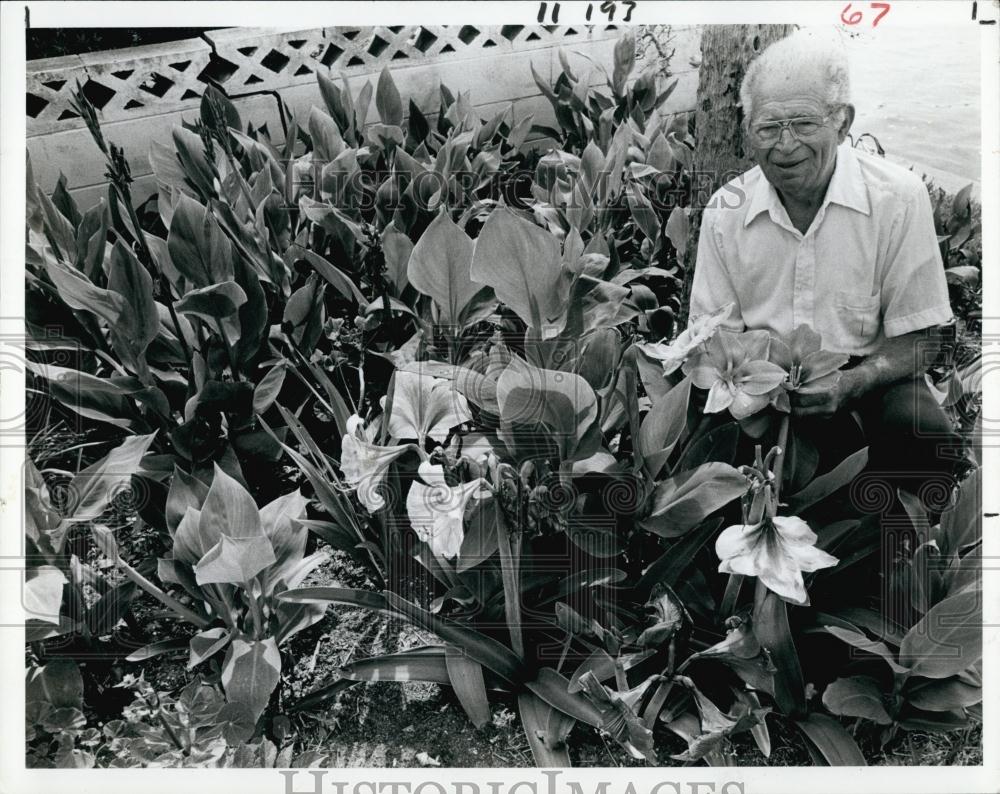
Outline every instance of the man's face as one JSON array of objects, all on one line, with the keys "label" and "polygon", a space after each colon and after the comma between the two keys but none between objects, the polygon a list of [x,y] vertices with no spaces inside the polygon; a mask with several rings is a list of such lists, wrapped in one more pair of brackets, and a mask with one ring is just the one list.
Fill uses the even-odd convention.
[{"label": "man's face", "polygon": [[[789,128],[783,129],[777,143],[770,147],[762,146],[754,142],[752,134],[749,141],[754,158],[771,184],[784,196],[800,202],[812,204],[822,201],[835,166],[837,147],[845,138],[853,117],[853,107],[847,105],[843,114],[834,113],[816,133],[798,140]],[[757,124],[802,117],[823,118],[832,114],[825,100],[825,92],[821,85],[806,83],[793,84],[791,80],[764,80],[760,85],[754,100],[751,128]]]}]

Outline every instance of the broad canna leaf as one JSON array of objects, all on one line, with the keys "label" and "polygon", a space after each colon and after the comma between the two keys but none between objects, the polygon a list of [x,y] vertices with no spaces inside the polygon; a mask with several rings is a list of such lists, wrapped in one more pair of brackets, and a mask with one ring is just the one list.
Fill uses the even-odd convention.
[{"label": "broad canna leaf", "polygon": [[314,160],[326,163],[332,162],[336,158],[344,151],[345,144],[337,124],[331,117],[314,106],[309,114],[308,125],[309,134],[314,148]]},{"label": "broad canna leaf", "polygon": [[[194,567],[196,580],[200,585],[224,583],[229,584],[249,583],[256,575],[275,563],[276,559],[273,548],[267,537],[260,535],[241,537],[233,537],[224,533],[215,545],[209,549]],[[206,512],[202,512],[202,520],[204,523]]]},{"label": "broad canna leaf", "polygon": [[834,718],[818,713],[811,713],[806,718],[794,721],[794,725],[800,730],[829,766],[866,766],[865,758],[853,737]]},{"label": "broad canna leaf", "polygon": [[223,534],[233,537],[264,537],[259,511],[252,497],[242,485],[215,462],[213,479],[201,510],[200,525],[202,535],[211,540],[213,546]]},{"label": "broad canna leaf", "polygon": [[527,449],[543,429],[543,439],[553,446],[560,459],[564,462],[583,460],[592,456],[601,446],[597,398],[591,386],[579,375],[538,368],[519,360],[513,360],[502,373],[497,382],[497,397],[501,422],[500,438],[511,448]]},{"label": "broad canna leaf", "polygon": [[857,717],[871,720],[881,725],[889,725],[893,721],[883,705],[883,696],[875,679],[867,676],[854,676],[847,678],[839,678],[827,686],[822,695],[823,704],[834,714],[847,717]]},{"label": "broad canna leaf", "polygon": [[498,299],[511,309],[530,327],[538,331],[542,339],[555,338],[566,325],[567,298],[572,277],[562,266],[558,241],[554,236],[532,223],[515,216],[510,210],[501,207],[491,213],[477,239],[471,267],[471,278],[478,283],[492,287]]},{"label": "broad canna leaf", "polygon": [[676,537],[687,532],[717,510],[743,494],[747,487],[746,478],[738,470],[727,464],[718,462],[710,462],[675,475],[658,484],[652,495],[651,514],[640,524],[648,530],[663,537]]},{"label": "broad canna leaf", "polygon": [[946,712],[966,708],[982,702],[983,696],[982,686],[963,681],[958,675],[949,678],[934,680],[911,678],[902,693],[908,703],[917,709],[933,712]]},{"label": "broad canna leaf", "polygon": [[983,592],[976,589],[959,593],[938,603],[915,625],[908,631],[900,646],[899,661],[910,668],[911,674],[929,678],[942,679],[964,671],[982,658],[983,648]]},{"label": "broad canna leaf", "polygon": [[246,303],[247,297],[242,288],[233,281],[226,281],[221,283],[191,290],[175,303],[175,310],[180,314],[188,314],[196,316],[210,323],[230,317],[238,312],[240,307]]},{"label": "broad canna leaf", "polygon": [[646,470],[650,477],[656,478],[687,425],[687,410],[691,386],[690,378],[685,377],[680,383],[671,388],[667,395],[657,398],[641,424],[638,447]]},{"label": "broad canna leaf", "polygon": [[496,306],[491,290],[471,280],[470,271],[475,243],[451,219],[447,212],[442,211],[431,223],[418,240],[409,257],[407,272],[408,281],[420,292],[431,297],[438,308],[437,322],[453,329],[452,333],[457,335],[461,328],[479,321],[490,314]]},{"label": "broad canna leaf", "polygon": [[234,639],[226,655],[222,670],[221,680],[228,702],[246,707],[255,722],[260,717],[266,707],[272,692],[277,685],[280,678],[281,662],[276,642],[272,637],[265,640],[248,642],[241,639]]},{"label": "broad canna leaf", "polygon": [[110,327],[116,326],[124,309],[124,298],[115,291],[101,288],[92,283],[84,274],[72,268],[64,266],[52,261],[46,261],[47,275],[55,286],[61,300],[71,309],[89,312],[102,320]]},{"label": "broad canna leaf", "polygon": [[27,618],[57,625],[60,623],[60,614],[63,598],[63,589],[68,580],[61,570],[51,565],[41,565],[27,570],[22,595],[22,604]]},{"label": "broad canna leaf", "polygon": [[24,694],[26,703],[43,702],[57,708],[83,708],[84,682],[78,665],[73,659],[54,659],[43,666],[34,668],[28,671]]},{"label": "broad canna leaf", "polygon": [[141,461],[155,438],[155,434],[130,437],[100,460],[78,473],[70,483],[68,500],[64,509],[64,527],[76,522],[90,521],[100,516],[118,493],[131,482],[131,477],[138,472]]},{"label": "broad canna leaf", "polygon": [[109,266],[108,279],[108,289],[122,296],[123,302],[122,312],[117,323],[112,326],[112,342],[116,351],[130,369],[140,375],[148,372],[144,355],[147,347],[157,336],[160,326],[153,294],[153,283],[151,277],[129,248],[119,240],[112,250]]},{"label": "broad canna leaf", "polygon": [[392,77],[389,67],[385,66],[379,76],[375,93],[376,108],[382,124],[398,126],[402,124],[403,118],[403,107],[399,92]]},{"label": "broad canna leaf", "polygon": [[232,635],[227,629],[220,627],[203,630],[190,639],[189,646],[189,656],[187,667],[189,671],[221,650],[231,641]]},{"label": "broad canna leaf", "polygon": [[208,209],[185,194],[180,194],[172,214],[167,241],[168,250],[174,267],[189,281],[197,287],[207,287],[232,280],[234,275],[234,255],[231,244]]}]

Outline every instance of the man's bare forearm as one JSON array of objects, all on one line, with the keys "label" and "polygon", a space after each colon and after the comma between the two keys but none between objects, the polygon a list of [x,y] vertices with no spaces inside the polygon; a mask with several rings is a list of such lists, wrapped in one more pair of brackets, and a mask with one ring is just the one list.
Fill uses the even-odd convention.
[{"label": "man's bare forearm", "polygon": [[935,329],[925,329],[896,337],[883,339],[878,348],[855,367],[843,373],[841,384],[852,399],[857,399],[874,389],[917,376],[926,369],[928,361],[932,359],[940,348],[940,337]]}]

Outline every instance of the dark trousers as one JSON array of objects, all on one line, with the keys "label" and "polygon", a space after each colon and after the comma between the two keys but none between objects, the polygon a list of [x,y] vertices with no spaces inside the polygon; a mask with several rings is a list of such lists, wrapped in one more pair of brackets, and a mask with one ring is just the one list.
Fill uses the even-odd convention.
[{"label": "dark trousers", "polygon": [[[954,480],[953,473],[962,453],[962,441],[921,376],[876,389],[865,395],[853,405],[829,419],[807,420],[806,433],[814,437],[820,450],[820,472],[834,466],[848,454],[866,444],[870,448],[868,465],[851,490],[860,501],[859,508],[869,507],[869,512],[882,512],[895,502],[895,489],[901,488],[919,497],[930,514],[937,514],[947,505]],[[793,419],[800,427],[804,419]]]}]

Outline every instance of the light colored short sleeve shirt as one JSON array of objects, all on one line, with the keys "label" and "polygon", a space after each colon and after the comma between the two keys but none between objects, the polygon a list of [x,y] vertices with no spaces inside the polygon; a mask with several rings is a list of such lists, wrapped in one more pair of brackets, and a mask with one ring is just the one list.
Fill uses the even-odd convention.
[{"label": "light colored short sleeve shirt", "polygon": [[901,167],[843,144],[838,149],[836,165],[823,203],[805,235],[795,229],[775,189],[757,166],[731,181],[714,194],[703,214],[691,298],[691,318],[735,302],[729,325],[734,329],[767,329],[784,336],[803,323],[819,332],[825,349],[855,355],[869,355],[884,337],[893,337],[948,322],[952,314],[928,193],[920,177]]}]

